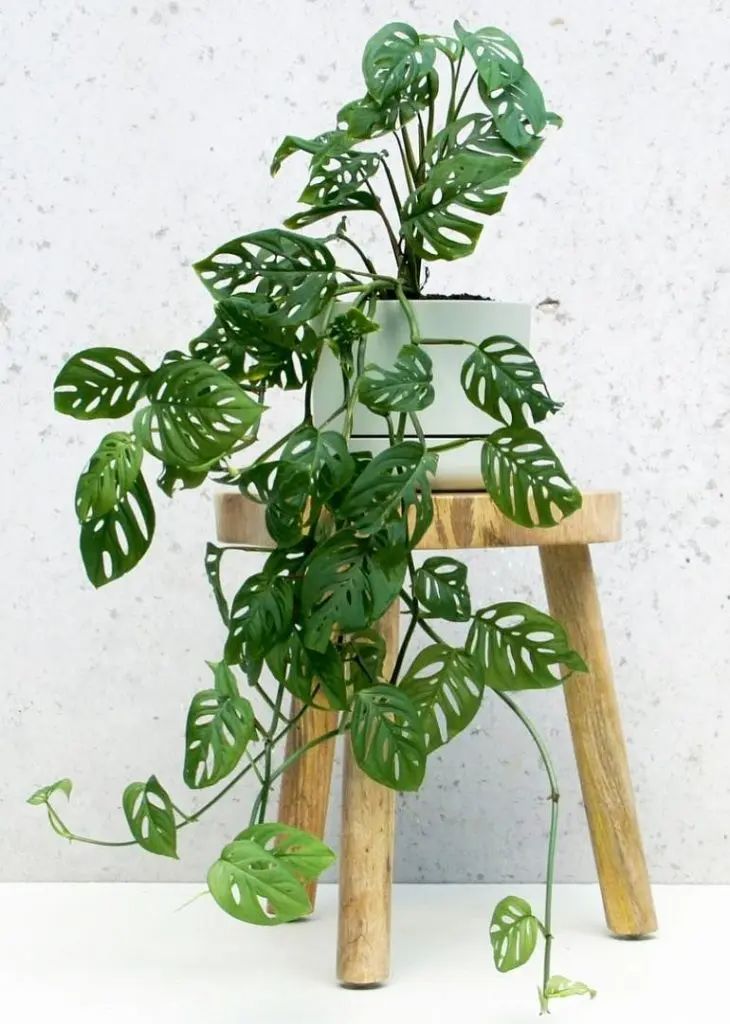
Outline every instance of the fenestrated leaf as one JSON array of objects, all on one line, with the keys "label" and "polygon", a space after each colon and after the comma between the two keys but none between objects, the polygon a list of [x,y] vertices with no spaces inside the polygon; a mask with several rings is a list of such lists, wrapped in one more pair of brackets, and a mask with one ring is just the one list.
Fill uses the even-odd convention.
[{"label": "fenestrated leaf", "polygon": [[349,150],[341,153],[326,152],[312,160],[309,181],[299,198],[299,202],[318,207],[333,207],[356,195],[356,206],[371,209],[375,206],[376,201],[370,192],[362,188],[365,182],[377,173],[381,159],[380,154],[370,151]]},{"label": "fenestrated leaf", "polygon": [[76,511],[80,524],[95,519],[109,512],[134,485],[139,476],[142,460],[142,448],[134,437],[125,432],[113,432],[103,438],[78,481],[75,499]]},{"label": "fenestrated leaf", "polygon": [[464,563],[447,556],[434,556],[426,559],[416,572],[414,586],[414,595],[419,603],[421,612],[426,615],[450,621],[464,621],[471,616],[471,603],[467,580],[467,569]]},{"label": "fenestrated leaf", "polygon": [[362,68],[368,92],[380,104],[401,94],[427,75],[433,66],[436,52],[433,43],[427,39],[422,39],[412,27],[402,21],[385,25],[367,41],[363,57]]},{"label": "fenestrated leaf", "polygon": [[494,27],[484,27],[472,32],[465,30],[457,20],[454,27],[458,38],[475,63],[481,81],[489,93],[503,88],[505,84],[519,79],[523,69],[523,56],[517,44],[503,31]]},{"label": "fenestrated leaf", "polygon": [[430,524],[433,514],[429,477],[436,472],[438,456],[428,451],[418,441],[403,441],[383,450],[374,457],[354,481],[338,510],[338,515],[356,531],[369,534],[378,531],[399,508],[402,502],[409,509],[415,509],[411,526],[411,542],[416,545]]},{"label": "fenestrated leaf", "polygon": [[384,637],[377,631],[372,628],[347,635],[343,650],[349,685],[355,693],[364,688],[370,687],[377,684],[381,681],[386,650]]},{"label": "fenestrated leaf", "polygon": [[499,509],[512,520],[523,526],[551,526],[580,508],[582,503],[581,495],[570,480],[557,457],[541,433],[534,429],[509,427],[497,430],[486,438],[482,449],[481,470],[486,489]]},{"label": "fenestrated leaf", "polygon": [[[237,297],[250,303],[251,311],[256,317],[283,326],[294,327],[308,322],[322,310],[331,297],[335,286],[335,262],[324,241],[281,229],[269,229],[242,236],[222,245],[209,256],[195,264],[195,269],[207,287],[216,298]],[[252,283],[256,283],[256,291],[247,290]]]},{"label": "fenestrated leaf", "polygon": [[484,340],[472,351],[463,364],[461,375],[462,388],[471,402],[492,417],[510,426],[529,426],[531,422],[540,422],[562,406],[551,398],[538,366],[529,352],[522,344],[506,336],[496,335]]},{"label": "fenestrated leaf", "polygon": [[239,694],[234,675],[227,665],[223,662],[212,665],[216,687],[198,692],[193,698],[187,715],[183,777],[186,784],[195,789],[207,787],[220,781],[235,769],[255,733],[255,716],[250,702]]},{"label": "fenestrated leaf", "polygon": [[298,152],[303,152],[315,157],[331,152],[335,153],[344,151],[350,147],[352,141],[345,132],[336,130],[325,132],[311,139],[288,135],[282,140],[273,157],[270,169],[272,176],[278,172],[285,159]]},{"label": "fenestrated leaf", "polygon": [[521,74],[512,80],[505,79],[502,89],[493,96],[482,80],[479,84],[480,96],[492,115],[496,129],[505,141],[518,150],[529,149],[534,146],[535,139],[545,128],[548,123],[559,123],[560,119],[547,112],[541,90],[530,74],[523,68]]},{"label": "fenestrated leaf", "polygon": [[83,420],[102,418],[116,418],[126,415],[132,411],[143,393],[144,386],[151,373],[148,367],[135,355],[117,348],[92,348],[74,354],[60,371],[54,383],[54,403],[56,411]]},{"label": "fenestrated leaf", "polygon": [[99,587],[119,578],[131,570],[140,560],[149,548],[154,531],[155,523],[154,509],[144,478],[140,473],[133,485],[108,512],[96,519],[82,523],[80,533],[80,547],[83,563],[88,577],[95,587]]},{"label": "fenestrated leaf", "polygon": [[427,142],[424,152],[424,162],[427,169],[431,169],[446,158],[457,155],[487,158],[504,158],[515,164],[515,174],[519,173],[541,145],[542,140],[535,138],[531,147],[518,152],[501,138],[495,127],[491,116],[481,113],[472,113],[450,122]]},{"label": "fenestrated leaf", "polygon": [[53,795],[57,792],[62,792],[69,800],[72,788],[72,781],[66,777],[48,785],[40,788],[28,797],[26,802],[31,805],[42,805],[47,804]]},{"label": "fenestrated leaf", "polygon": [[301,881],[314,881],[336,860],[336,853],[319,838],[305,831],[286,824],[268,822],[250,826],[239,834],[234,841],[249,840],[256,843],[270,853],[296,877]]},{"label": "fenestrated leaf", "polygon": [[207,578],[212,590],[221,618],[227,626],[229,622],[229,610],[227,601],[223,592],[220,574],[220,567],[223,554],[225,550],[208,541],[205,554],[205,569]]},{"label": "fenestrated leaf", "polygon": [[379,685],[359,691],[354,701],[351,725],[351,737],[353,753],[359,767],[374,780],[387,787],[404,791],[419,789],[424,777],[426,764],[425,740],[416,707],[399,686]]},{"label": "fenestrated leaf", "polygon": [[453,63],[458,59],[463,50],[462,44],[455,38],[442,35],[426,34],[422,34],[420,37],[422,41],[431,43]]},{"label": "fenestrated leaf", "polygon": [[493,913],[490,928],[490,937],[493,949],[495,966],[499,972],[507,972],[520,966],[528,961],[535,949],[539,933],[539,924],[529,904],[523,898],[509,895],[498,903]]},{"label": "fenestrated leaf", "polygon": [[177,835],[175,825],[174,812],[170,798],[155,776],[151,776],[146,783],[138,782],[132,783],[124,790],[122,802],[124,813],[135,841],[144,849],[152,853],[177,859],[176,845]]},{"label": "fenestrated leaf", "polygon": [[273,577],[265,572],[250,576],[238,590],[231,605],[230,614],[229,632],[225,647],[225,660],[230,664],[240,663],[243,657],[256,661],[260,660],[278,643],[288,635],[293,623],[294,593],[292,581],[284,576]]},{"label": "fenestrated leaf", "polygon": [[414,118],[418,112],[424,110],[438,93],[438,77],[434,71],[416,80],[397,95],[381,103],[368,94],[361,99],[353,101],[342,107],[338,114],[338,126],[345,131],[352,139],[360,141],[373,139],[394,131],[399,124],[405,124]]},{"label": "fenestrated leaf", "polygon": [[304,641],[307,647],[319,651],[325,651],[333,628],[348,633],[365,629],[379,619],[399,593],[405,575],[406,551],[394,551],[385,533],[371,537],[358,536],[351,530],[343,528],[316,547],[304,575],[301,596],[304,619]]},{"label": "fenestrated leaf", "polygon": [[237,471],[229,477],[220,482],[229,483],[238,487],[242,494],[260,504],[267,504],[271,497],[272,489],[278,466],[278,461],[257,461],[249,466]]},{"label": "fenestrated leaf", "polygon": [[545,988],[544,996],[548,999],[555,998],[564,998],[577,995],[588,995],[592,1000],[597,995],[596,990],[591,988],[583,982],[577,981],[572,981],[563,976],[557,975],[553,975],[549,979]]},{"label": "fenestrated leaf", "polygon": [[258,925],[273,925],[295,920],[311,912],[311,903],[303,884],[292,872],[288,865],[252,839],[240,839],[226,845],[208,872],[207,881],[212,896],[222,909],[239,920]]},{"label": "fenestrated leaf", "polygon": [[433,643],[420,652],[397,687],[408,695],[417,709],[425,738],[426,749],[429,754],[449,741],[470,723],[480,706],[484,688],[483,675],[478,665],[464,650],[451,647],[443,643]]},{"label": "fenestrated leaf", "polygon": [[294,697],[303,702],[310,702],[315,689],[319,687],[330,706],[335,709],[341,710],[347,707],[347,693],[342,661],[338,652],[332,643],[327,644],[322,652],[310,650],[305,647],[300,632],[293,628],[285,639],[276,644],[266,655],[266,662],[273,675]]},{"label": "fenestrated leaf", "polygon": [[561,666],[565,672],[586,672],[587,668],[582,658],[571,647],[565,630],[556,620],[526,604],[515,602],[504,602],[476,611],[466,642],[466,650],[483,666],[487,684],[497,690],[513,690],[538,689],[555,686],[562,682]]},{"label": "fenestrated leaf", "polygon": [[360,379],[358,395],[360,401],[373,412],[383,415],[393,412],[414,412],[423,410],[433,403],[434,397],[431,359],[423,348],[407,343],[400,350],[392,367],[386,368],[373,364],[368,365]]},{"label": "fenestrated leaf", "polygon": [[159,488],[171,499],[178,491],[188,489],[195,489],[204,483],[208,475],[207,469],[193,470],[174,466],[164,465],[156,481]]},{"label": "fenestrated leaf", "polygon": [[259,420],[264,409],[230,378],[206,363],[196,359],[184,359],[163,364],[150,379],[147,389],[150,404],[137,412],[134,421],[135,433],[148,451],[165,463],[189,469],[201,469],[233,451]]}]

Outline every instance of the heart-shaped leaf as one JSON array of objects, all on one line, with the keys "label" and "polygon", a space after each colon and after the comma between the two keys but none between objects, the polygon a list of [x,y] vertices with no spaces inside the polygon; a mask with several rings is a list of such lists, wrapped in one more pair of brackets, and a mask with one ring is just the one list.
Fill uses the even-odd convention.
[{"label": "heart-shaped leaf", "polygon": [[292,581],[284,576],[273,577],[265,572],[252,575],[245,581],[236,594],[231,605],[229,631],[225,647],[225,660],[230,664],[240,663],[244,656],[254,661],[262,660],[273,646],[286,638],[292,628],[294,603],[294,591]]},{"label": "heart-shaped leaf", "polygon": [[131,570],[142,558],[150,546],[155,526],[154,508],[144,478],[140,473],[133,485],[108,512],[96,519],[82,523],[80,533],[80,548],[83,562],[88,578],[96,588],[119,578]]},{"label": "heart-shaped leaf", "polygon": [[252,399],[230,378],[201,360],[182,359],[163,364],[150,379],[147,389],[150,405],[139,410],[134,418],[134,430],[144,447],[163,462],[184,468],[201,469],[233,451],[259,420],[264,408]]},{"label": "heart-shaped leaf", "polygon": [[183,778],[186,784],[193,789],[203,788],[219,782],[235,769],[255,733],[255,716],[250,702],[239,695],[235,679],[229,667],[222,662],[213,666],[216,687],[198,692],[193,698],[187,715]]},{"label": "heart-shaped leaf", "polygon": [[72,356],[60,371],[54,383],[54,403],[56,411],[83,420],[102,418],[117,418],[129,414],[134,408],[143,393],[144,386],[151,373],[147,366],[133,354],[117,348],[94,348],[81,351]]},{"label": "heart-shaped leaf", "polygon": [[425,775],[426,759],[425,739],[416,707],[399,686],[380,685],[362,690],[357,694],[353,707],[351,726],[352,747],[356,762],[363,771],[377,782],[387,787],[404,791],[419,789]]},{"label": "heart-shaped leaf", "polygon": [[582,501],[581,495],[570,480],[557,457],[541,433],[534,429],[522,428],[503,428],[492,433],[484,442],[481,461],[481,470],[486,489],[499,509],[513,521],[523,526],[552,526],[581,507]]},{"label": "heart-shaped leaf", "polygon": [[417,709],[425,738],[426,749],[429,754],[448,742],[470,723],[480,706],[484,688],[483,674],[477,664],[464,650],[451,647],[443,643],[434,643],[420,652],[397,687],[408,695]]},{"label": "heart-shaped leaf", "polygon": [[466,642],[466,649],[483,667],[488,685],[497,690],[540,689],[560,685],[565,672],[587,672],[587,667],[579,654],[572,649],[564,628],[548,615],[528,605],[517,602],[502,602],[476,612]]},{"label": "heart-shaped leaf", "polygon": [[292,872],[286,863],[251,839],[239,839],[225,846],[219,858],[209,869],[207,879],[210,892],[220,907],[230,915],[244,922],[260,925],[273,925],[295,920],[311,913],[311,903],[303,884]]},{"label": "heart-shaped leaf", "polygon": [[428,39],[422,40],[412,27],[402,22],[394,22],[383,27],[368,40],[363,57],[362,68],[368,92],[378,103],[383,103],[410,88],[430,72],[435,60],[435,48]]},{"label": "heart-shaped leaf", "polygon": [[519,76],[511,80],[505,79],[501,90],[493,95],[481,79],[479,83],[480,96],[492,115],[496,129],[504,140],[516,150],[531,150],[536,139],[549,123],[560,124],[560,118],[547,112],[541,90],[530,74],[523,68]]},{"label": "heart-shaped leaf", "polygon": [[247,828],[238,835],[234,841],[249,840],[254,842],[271,854],[297,878],[301,881],[313,881],[335,862],[337,854],[319,838],[296,827],[276,822],[256,824]]},{"label": "heart-shaped leaf", "polygon": [[174,810],[169,796],[154,775],[146,783],[138,782],[129,784],[124,791],[122,803],[125,816],[135,841],[148,852],[177,859],[176,845],[177,835],[174,816]]},{"label": "heart-shaped leaf", "polygon": [[461,375],[462,388],[471,402],[492,417],[508,425],[520,427],[544,420],[548,414],[556,412],[562,405],[551,398],[537,364],[527,349],[517,341],[505,336],[496,335],[488,338],[472,351],[463,364]]},{"label": "heart-shaped leaf", "polygon": [[383,415],[393,412],[416,412],[427,408],[434,401],[434,392],[431,359],[423,348],[408,343],[401,348],[392,367],[385,368],[372,364],[368,365],[359,382],[358,398],[370,411]]},{"label": "heart-shaped leaf", "polygon": [[84,523],[108,513],[134,485],[138,478],[142,461],[142,448],[134,437],[125,432],[113,432],[103,438],[78,481],[75,498],[76,512],[80,523]]},{"label": "heart-shaped leaf", "polygon": [[72,781],[66,777],[48,785],[40,788],[28,797],[26,802],[31,805],[40,806],[48,803],[52,796],[57,792],[62,792],[69,800],[72,789]]},{"label": "heart-shaped leaf", "polygon": [[426,559],[416,572],[414,586],[414,594],[420,606],[420,610],[426,615],[450,621],[465,621],[471,616],[471,603],[467,580],[467,568],[462,562],[446,556],[434,556]]},{"label": "heart-shaped leaf", "polygon": [[457,20],[454,26],[458,38],[475,63],[481,81],[489,93],[504,88],[505,84],[519,79],[523,69],[523,56],[517,44],[503,31],[494,27],[486,27],[470,32],[462,27]]},{"label": "heart-shaped leaf", "polygon": [[577,981],[572,981],[563,976],[558,975],[554,975],[549,978],[544,993],[546,999],[557,998],[564,998],[577,995],[588,995],[592,1000],[597,995],[596,990],[591,988],[583,982]]},{"label": "heart-shaped leaf", "polygon": [[493,949],[494,961],[498,971],[507,972],[520,966],[528,961],[535,949],[539,933],[539,924],[528,902],[519,897],[508,896],[498,903],[493,913],[490,928],[490,937]]}]

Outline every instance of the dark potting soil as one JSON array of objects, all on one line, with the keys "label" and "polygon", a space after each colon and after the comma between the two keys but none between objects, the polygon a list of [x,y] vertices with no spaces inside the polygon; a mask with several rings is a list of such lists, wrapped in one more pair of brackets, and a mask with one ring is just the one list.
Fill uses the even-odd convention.
[{"label": "dark potting soil", "polygon": [[[490,297],[469,293],[461,293],[445,294],[437,293],[435,294],[423,294],[416,296],[406,296],[412,301],[457,301],[461,300],[480,301],[495,301]],[[381,298],[387,300],[394,300],[396,297],[395,292],[389,292],[385,291],[381,294]]]}]

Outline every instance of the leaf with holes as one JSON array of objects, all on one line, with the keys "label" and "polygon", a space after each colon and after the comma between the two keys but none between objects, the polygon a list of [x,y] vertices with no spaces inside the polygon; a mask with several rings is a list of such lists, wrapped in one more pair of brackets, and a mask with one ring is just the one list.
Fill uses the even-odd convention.
[{"label": "leaf with holes", "polygon": [[163,465],[162,469],[157,478],[156,483],[167,497],[172,498],[181,490],[194,489],[200,486],[206,481],[208,474],[207,469],[199,470],[186,469],[167,465]]},{"label": "leaf with holes", "polygon": [[154,509],[144,478],[140,473],[133,485],[112,509],[97,519],[82,523],[80,533],[80,547],[82,559],[88,578],[96,588],[119,578],[131,570],[141,559],[149,548],[155,528],[155,516]]},{"label": "leaf with holes", "polygon": [[296,430],[288,440],[281,452],[277,474],[273,487],[271,500],[275,503],[277,489],[291,467],[305,471],[309,481],[307,489],[309,496],[319,503],[325,503],[349,482],[355,472],[355,463],[347,447],[347,442],[343,435],[335,431],[318,429],[313,426],[306,424]]},{"label": "leaf with holes", "polygon": [[26,802],[31,805],[38,806],[47,804],[53,795],[57,792],[62,792],[69,800],[72,789],[72,781],[66,777],[48,785],[40,788],[28,797]]},{"label": "leaf with holes", "polygon": [[343,655],[348,681],[354,693],[377,684],[381,681],[385,657],[385,641],[382,635],[374,629],[366,629],[348,635],[343,646]]},{"label": "leaf with holes", "polygon": [[264,407],[253,400],[231,379],[200,360],[190,359],[166,363],[158,369],[148,383],[147,392],[151,404],[137,412],[134,421],[134,431],[147,451],[167,464],[194,470],[203,468],[232,452],[258,422]]},{"label": "leaf with holes", "polygon": [[[195,269],[210,292],[218,299],[229,297],[245,298],[258,318],[283,326],[294,327],[308,322],[322,310],[332,296],[335,286],[335,264],[333,256],[323,241],[281,229],[271,229],[242,236],[222,245],[208,257],[195,264]],[[256,292],[247,291],[247,287],[256,282]]]},{"label": "leaf with holes", "polygon": [[458,39],[442,35],[422,34],[420,38],[423,41],[431,43],[453,63],[462,55],[463,49],[462,45]]},{"label": "leaf with holes", "polygon": [[429,526],[433,516],[433,509],[429,479],[436,471],[438,456],[430,452],[417,441],[402,441],[377,454],[367,465],[351,486],[338,510],[338,515],[356,531],[369,534],[378,531],[399,509],[402,503],[414,512],[411,528],[411,540],[413,545],[417,544]]},{"label": "leaf with holes", "polygon": [[303,884],[292,872],[288,865],[251,839],[240,839],[224,846],[219,859],[209,869],[207,880],[209,889],[217,904],[225,911],[238,920],[257,925],[274,925],[295,920],[311,913],[311,903]]},{"label": "leaf with holes", "polygon": [[517,602],[504,602],[476,611],[466,642],[466,650],[483,666],[489,686],[497,690],[541,689],[558,685],[563,681],[563,672],[586,672],[587,668],[581,656],[571,648],[566,631],[556,620],[528,605]]},{"label": "leaf with holes", "polygon": [[506,972],[515,969],[528,961],[535,949],[540,929],[539,921],[534,915],[528,902],[519,897],[509,895],[498,903],[493,913],[490,928],[490,937],[493,950],[495,966],[499,972]]},{"label": "leaf with holes", "polygon": [[439,161],[427,176],[425,182],[410,195],[403,206],[402,232],[417,255],[427,260],[443,259],[452,260],[466,256],[474,250],[482,230],[482,225],[461,211],[468,211],[490,216],[501,210],[506,194],[506,187],[522,166],[509,156],[484,157],[458,153]]},{"label": "leaf with holes", "polygon": [[347,693],[342,661],[336,648],[331,642],[320,652],[307,649],[298,630],[292,629],[288,636],[273,647],[266,655],[266,662],[275,679],[284,686],[294,697],[303,702],[310,702],[315,689],[319,687],[332,708],[342,710],[347,707]]},{"label": "leaf with holes", "polygon": [[544,995],[546,1000],[553,998],[565,998],[577,995],[588,995],[592,1000],[597,995],[596,990],[591,988],[583,982],[577,981],[572,981],[564,976],[556,975],[552,975],[549,979],[545,988]]},{"label": "leaf with holes", "polygon": [[349,149],[352,141],[345,132],[336,130],[322,133],[311,139],[288,135],[284,138],[274,154],[270,168],[272,176],[277,174],[285,160],[290,156],[298,152],[306,153],[313,157],[321,157],[328,153],[338,153]]},{"label": "leaf with holes", "polygon": [[425,77],[433,67],[436,53],[434,45],[427,39],[422,40],[412,27],[402,22],[394,22],[383,27],[368,40],[363,57],[362,68],[368,92],[378,103],[383,103],[410,88]]},{"label": "leaf with holes", "polygon": [[360,768],[371,778],[385,786],[403,791],[417,790],[423,781],[426,765],[426,747],[422,726],[415,705],[402,689],[387,685],[379,685],[359,691],[354,701],[351,725],[351,738],[354,757]]},{"label": "leaf with holes", "polygon": [[227,601],[223,592],[220,574],[220,569],[222,557],[225,550],[210,542],[206,545],[205,560],[205,567],[206,575],[222,620],[227,626],[229,622],[229,610]]},{"label": "leaf with holes", "polygon": [[541,90],[528,71],[524,68],[518,77],[510,81],[505,78],[503,88],[494,95],[488,90],[484,82],[480,79],[479,86],[480,96],[492,115],[496,129],[503,139],[516,150],[530,150],[534,147],[536,139],[549,123],[560,125],[560,118],[546,111],[544,99]]},{"label": "leaf with holes", "polygon": [[392,368],[384,368],[374,364],[368,365],[359,382],[358,399],[371,411],[381,415],[393,412],[418,412],[430,406],[434,399],[434,393],[431,358],[423,348],[408,343],[400,349]]},{"label": "leaf with holes", "polygon": [[77,486],[75,498],[76,513],[80,524],[101,517],[111,511],[134,486],[139,476],[142,460],[142,448],[134,437],[124,432],[113,432],[104,437],[80,477]]},{"label": "leaf with holes", "polygon": [[248,744],[255,735],[255,718],[251,703],[239,695],[235,679],[229,667],[222,662],[212,666],[215,678],[215,688],[199,691],[193,698],[187,715],[183,775],[185,783],[191,788],[197,789],[214,785],[232,772],[238,764]]},{"label": "leaf with holes", "polygon": [[491,116],[480,113],[472,113],[449,123],[428,141],[424,150],[424,162],[427,172],[448,157],[460,155],[477,158],[504,158],[514,163],[514,174],[519,173],[541,145],[541,139],[534,139],[532,147],[518,152],[501,138],[495,127]]},{"label": "leaf with holes", "polygon": [[434,617],[450,621],[465,621],[471,616],[471,603],[467,580],[467,568],[462,562],[446,556],[435,556],[426,559],[416,572],[414,586],[414,595],[426,617]]},{"label": "leaf with holes", "polygon": [[273,577],[267,573],[258,573],[249,577],[238,590],[231,605],[229,631],[225,647],[225,660],[230,664],[239,663],[244,655],[255,661],[262,659],[273,646],[286,638],[292,628],[294,605],[294,591],[292,581],[284,576]]},{"label": "leaf with holes", "polygon": [[517,341],[506,336],[494,335],[481,342],[465,360],[461,373],[461,385],[469,401],[489,415],[509,426],[529,426],[531,422],[539,422],[562,407],[560,403],[554,401],[550,396],[537,364],[527,349]]},{"label": "leaf with holes", "polygon": [[406,569],[406,552],[393,552],[386,534],[360,538],[351,530],[340,530],[316,547],[304,574],[301,597],[304,620],[304,643],[310,650],[325,651],[333,629],[347,633],[365,629],[379,619],[400,592]]},{"label": "leaf with holes", "polygon": [[504,88],[505,84],[518,80],[523,72],[523,57],[518,45],[505,33],[496,27],[485,27],[472,32],[465,30],[457,20],[454,25],[457,36],[464,48],[471,56],[478,72],[480,81],[488,93]]},{"label": "leaf with holes", "polygon": [[431,753],[452,739],[470,723],[480,706],[484,690],[484,680],[479,666],[465,651],[442,643],[433,643],[419,653],[397,687],[408,695],[417,709],[425,739],[427,753]]},{"label": "leaf with holes", "polygon": [[235,841],[248,840],[256,843],[272,855],[296,877],[301,881],[314,881],[336,861],[336,853],[319,838],[305,831],[289,825],[276,822],[272,823],[267,822],[250,826],[239,834]]},{"label": "leaf with holes", "polygon": [[129,414],[135,407],[143,392],[145,383],[151,374],[149,368],[133,354],[117,348],[94,348],[81,351],[72,356],[60,371],[54,383],[54,403],[56,411],[83,420],[102,418],[118,418]]},{"label": "leaf with holes", "polygon": [[482,449],[481,470],[486,489],[499,509],[514,522],[526,527],[554,525],[581,507],[582,501],[580,493],[571,482],[559,460],[541,433],[534,429],[509,427],[497,430],[486,438]]},{"label": "leaf with holes", "polygon": [[325,152],[312,160],[309,181],[299,198],[299,202],[319,208],[329,208],[341,206],[346,200],[350,200],[350,208],[374,209],[376,201],[371,192],[362,187],[377,173],[381,160],[380,154],[366,151],[349,150],[341,153]]},{"label": "leaf with holes", "polygon": [[124,791],[122,801],[124,813],[134,839],[145,851],[177,859],[176,845],[177,835],[175,826],[174,811],[170,798],[155,776],[151,776],[146,783],[138,782],[129,784]]},{"label": "leaf with holes", "polygon": [[353,139],[359,141],[371,140],[396,130],[398,125],[406,124],[429,105],[432,99],[436,98],[438,91],[438,77],[434,71],[417,80],[387,101],[380,103],[369,94],[342,107],[337,115],[338,126]]}]

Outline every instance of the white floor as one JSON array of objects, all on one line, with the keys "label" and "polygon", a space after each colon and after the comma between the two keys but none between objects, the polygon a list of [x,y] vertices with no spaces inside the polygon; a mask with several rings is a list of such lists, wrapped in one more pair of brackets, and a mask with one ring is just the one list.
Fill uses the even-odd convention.
[{"label": "white floor", "polygon": [[[193,885],[133,884],[7,884],[0,886],[0,1000],[2,1021],[149,1024],[410,1024],[414,1022],[520,1024],[537,1020],[538,960],[508,975],[498,975],[491,964],[488,924],[494,902],[511,890],[539,904],[541,890],[535,886],[397,886],[394,899],[392,977],[388,986],[372,990],[343,990],[332,977],[336,931],[336,888],[323,885],[315,919],[294,925],[265,929],[242,926],[219,911],[207,895],[180,909],[201,887]],[[661,930],[655,939],[631,942],[610,939],[603,927],[599,894],[595,886],[559,886],[556,895],[554,972],[584,981],[599,991],[594,1002],[583,998],[554,1002],[552,1018],[588,1024],[701,1021],[705,1024],[719,1024],[730,1019],[730,973],[727,954],[730,913],[730,887],[657,887],[655,891]]]}]

